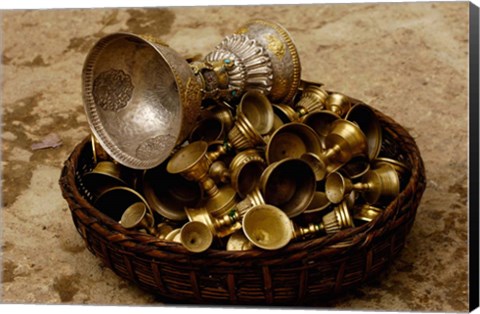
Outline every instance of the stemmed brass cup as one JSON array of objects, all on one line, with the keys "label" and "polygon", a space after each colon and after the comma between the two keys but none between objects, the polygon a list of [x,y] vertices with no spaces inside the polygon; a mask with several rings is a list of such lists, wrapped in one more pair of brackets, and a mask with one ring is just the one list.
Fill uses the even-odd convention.
[{"label": "stemmed brass cup", "polygon": [[397,160],[385,157],[378,157],[372,161],[372,169],[377,169],[383,166],[384,165],[389,165],[393,167],[396,171],[398,175],[400,180],[400,184],[401,188],[404,188],[408,182],[410,175],[410,170],[406,164]]},{"label": "stemmed brass cup", "polygon": [[368,154],[369,160],[373,160],[378,156],[381,149],[382,141],[382,130],[379,119],[371,107],[365,104],[360,103],[353,106],[346,114],[345,119],[353,122],[358,125],[367,138],[368,146]]},{"label": "stemmed brass cup", "polygon": [[399,192],[400,186],[398,175],[393,167],[387,165],[377,169],[369,171],[361,178],[361,182],[353,183],[350,179],[343,177],[339,172],[332,173],[326,178],[325,189],[327,197],[332,203],[339,203],[343,200],[345,196],[353,190],[360,192],[363,198],[369,204],[384,204],[397,196]]},{"label": "stemmed brass cup", "polygon": [[335,92],[330,94],[327,98],[325,102],[325,109],[334,113],[341,117],[345,116],[352,106],[351,102],[348,96],[344,95],[340,93]]},{"label": "stemmed brass cup", "polygon": [[146,205],[142,202],[136,202],[128,207],[122,215],[119,223],[126,229],[132,229],[134,228],[147,230],[146,231],[150,234],[156,235],[156,230],[154,227],[154,217],[149,213]]},{"label": "stemmed brass cup", "polygon": [[237,113],[236,120],[233,127],[228,134],[228,140],[230,145],[237,150],[243,150],[249,148],[253,148],[257,146],[265,146],[266,144],[265,139],[261,136],[269,134],[272,131],[274,123],[274,115],[271,103],[265,95],[258,91],[248,91],[243,96],[237,108]]},{"label": "stemmed brass cup", "polygon": [[285,124],[276,130],[271,136],[266,148],[265,156],[268,164],[270,164],[288,158],[299,158],[304,154],[310,152],[318,155],[322,154],[321,144],[318,136],[312,128],[304,124],[295,122]]},{"label": "stemmed brass cup", "polygon": [[178,151],[171,157],[167,164],[167,171],[172,174],[180,174],[188,180],[195,181],[199,183],[205,194],[205,199],[198,206],[204,207],[213,215],[217,217],[221,216],[235,205],[236,201],[236,191],[229,185],[224,185],[218,188],[213,179],[208,176],[209,169],[213,161],[217,159],[221,154],[225,153],[224,146],[219,146],[220,151],[208,152],[208,144],[203,141],[198,141],[189,144]]},{"label": "stemmed brass cup", "polygon": [[316,172],[317,180],[321,180],[328,174],[336,171],[353,158],[360,156],[367,156],[368,153],[367,140],[360,128],[355,124],[349,121],[341,119],[339,119],[332,122],[330,133],[325,138],[325,144],[326,150],[320,154],[315,154],[309,153],[303,155],[302,158],[308,162]]},{"label": "stemmed brass cup", "polygon": [[330,133],[332,123],[336,120],[341,119],[341,117],[335,113],[327,110],[319,110],[321,111],[312,112],[305,116],[302,122],[310,127],[316,132],[318,136],[323,149],[326,149],[325,140],[326,136]]},{"label": "stemmed brass cup", "polygon": [[211,245],[213,241],[213,236],[208,226],[200,221],[190,221],[181,228],[179,238],[180,238],[180,242],[187,250],[191,252],[198,253],[202,252],[208,249]]},{"label": "stemmed brass cup", "polygon": [[259,183],[261,175],[266,167],[266,162],[257,149],[248,149],[237,154],[232,160],[229,167],[231,184],[241,198],[245,198],[245,196],[252,192]]},{"label": "stemmed brass cup", "polygon": [[299,115],[300,117],[312,112],[323,109],[329,96],[329,95],[322,87],[312,84],[307,84],[303,89],[302,95],[300,99],[295,106],[295,110]]}]

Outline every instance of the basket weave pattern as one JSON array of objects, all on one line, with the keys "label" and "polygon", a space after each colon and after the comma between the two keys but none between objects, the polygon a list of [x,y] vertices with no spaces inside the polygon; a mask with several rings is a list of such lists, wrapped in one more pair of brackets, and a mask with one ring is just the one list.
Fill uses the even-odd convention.
[{"label": "basket weave pattern", "polygon": [[301,305],[316,302],[321,298],[335,296],[374,277],[384,270],[402,249],[414,221],[418,205],[426,186],[424,165],[414,140],[403,127],[379,111],[375,111],[382,125],[384,138],[381,155],[403,161],[411,168],[411,177],[406,187],[394,201],[374,220],[358,227],[343,230],[338,233],[305,241],[292,242],[281,250],[267,251],[257,249],[246,251],[227,251],[210,249],[200,254],[189,253],[180,243],[168,242],[139,232],[126,230],[118,223],[94,208],[89,201],[89,194],[82,188],[81,177],[91,166],[91,155],[88,138],[77,145],[64,165],[60,180],[62,193],[70,208],[74,224],[90,251],[119,276],[133,282],[141,288],[160,297],[163,301],[177,303]]}]

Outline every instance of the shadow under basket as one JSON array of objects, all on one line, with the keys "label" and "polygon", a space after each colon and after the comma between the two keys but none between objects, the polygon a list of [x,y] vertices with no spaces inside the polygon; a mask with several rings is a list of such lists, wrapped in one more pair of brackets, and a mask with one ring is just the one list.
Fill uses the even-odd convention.
[{"label": "shadow under basket", "polygon": [[409,181],[401,192],[376,219],[366,224],[330,235],[309,240],[294,242],[280,250],[268,251],[257,249],[246,251],[231,251],[210,249],[202,253],[190,253],[179,243],[159,240],[152,236],[124,229],[121,225],[92,206],[88,194],[82,186],[81,175],[90,169],[92,160],[89,136],[77,145],[65,163],[60,180],[62,194],[68,203],[75,226],[89,250],[117,275],[134,283],[142,289],[158,296],[161,302],[183,304],[292,305],[307,305],[317,303],[323,299],[332,298],[373,278],[387,268],[404,246],[408,234],[413,224],[418,206],[426,186],[424,166],[417,146],[406,130],[390,118],[375,109],[383,129],[383,139],[381,156],[394,158],[407,164],[411,170]]}]

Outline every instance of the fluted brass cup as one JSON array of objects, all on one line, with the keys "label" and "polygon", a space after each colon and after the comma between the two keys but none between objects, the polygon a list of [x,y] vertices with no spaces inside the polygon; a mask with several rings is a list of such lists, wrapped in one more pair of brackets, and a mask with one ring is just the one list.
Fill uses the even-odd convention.
[{"label": "fluted brass cup", "polygon": [[299,114],[300,117],[312,112],[317,111],[323,109],[329,96],[327,92],[321,87],[317,85],[312,84],[308,84],[303,88],[302,95],[299,101],[295,104],[295,109]]}]

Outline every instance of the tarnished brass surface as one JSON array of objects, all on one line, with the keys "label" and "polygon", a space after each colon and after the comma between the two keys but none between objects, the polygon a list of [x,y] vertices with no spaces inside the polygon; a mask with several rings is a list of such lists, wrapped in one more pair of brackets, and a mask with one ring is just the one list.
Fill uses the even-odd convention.
[{"label": "tarnished brass surface", "polygon": [[326,106],[326,102],[329,97],[328,93],[321,87],[311,84],[313,85],[306,85],[303,90],[300,100],[296,103],[295,108],[296,111],[301,113],[300,116],[309,113],[316,111],[321,110]]},{"label": "tarnished brass surface", "polygon": [[332,203],[330,202],[326,196],[325,192],[319,191],[314,192],[314,197],[313,197],[311,202],[307,208],[304,212],[304,214],[306,214],[317,213],[322,212],[328,209]]},{"label": "tarnished brass surface", "polygon": [[220,218],[215,218],[210,215],[207,209],[203,207],[199,207],[197,208],[185,208],[186,213],[188,217],[189,221],[195,221],[200,222],[207,226],[211,233],[213,235],[220,238],[225,237],[233,233],[241,228],[241,224],[237,220],[236,216],[227,214]]},{"label": "tarnished brass surface", "polygon": [[255,149],[249,149],[238,153],[233,159],[229,167],[230,171],[230,177],[232,186],[236,191],[240,197],[244,197],[252,191],[258,184],[262,173],[266,167],[266,163],[260,152]]},{"label": "tarnished brass surface", "polygon": [[208,143],[213,142],[219,140],[223,140],[226,134],[226,130],[224,126],[223,121],[213,116],[201,120],[196,123],[188,137],[189,142],[204,141]]},{"label": "tarnished brass surface", "polygon": [[135,203],[140,202],[145,204],[149,214],[153,216],[151,209],[144,197],[136,191],[128,187],[120,186],[116,186],[118,187],[113,187],[106,190],[97,198],[93,205],[99,210],[116,221],[120,221],[123,214],[128,207]]},{"label": "tarnished brass surface", "polygon": [[153,217],[147,212],[147,208],[144,202],[136,202],[128,207],[122,215],[121,219],[119,222],[124,228],[129,229],[135,228],[144,229],[151,234],[155,234],[156,232],[154,227],[154,221]]},{"label": "tarnished brass surface", "polygon": [[239,230],[232,234],[229,238],[227,242],[226,249],[228,251],[244,251],[253,249],[254,247],[253,245],[244,234],[242,230]]},{"label": "tarnished brass surface", "polygon": [[353,218],[358,221],[366,222],[370,222],[383,212],[382,208],[375,207],[371,205],[365,204],[364,204],[359,207],[355,208],[354,209],[354,214]]},{"label": "tarnished brass surface", "polygon": [[121,166],[111,161],[99,161],[93,170],[84,174],[83,177],[83,181],[87,189],[97,197],[105,191],[111,188],[118,186],[129,186],[121,176]]},{"label": "tarnished brass surface", "polygon": [[337,114],[327,110],[321,110],[319,111],[313,112],[306,115],[303,119],[303,123],[309,126],[316,132],[318,136],[323,149],[326,149],[325,140],[326,136],[330,133],[331,127],[332,122],[338,119],[342,118]]},{"label": "tarnished brass surface", "polygon": [[330,111],[340,116],[340,117],[344,117],[350,109],[351,107],[351,103],[350,99],[346,96],[342,94],[338,93],[335,92],[330,94],[325,101],[325,109]]}]

